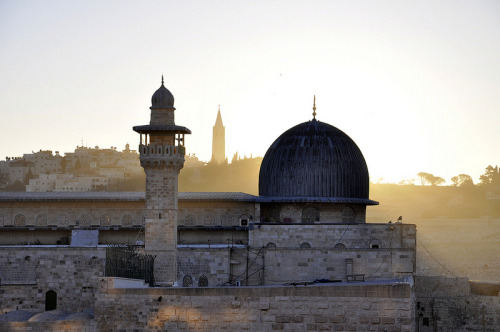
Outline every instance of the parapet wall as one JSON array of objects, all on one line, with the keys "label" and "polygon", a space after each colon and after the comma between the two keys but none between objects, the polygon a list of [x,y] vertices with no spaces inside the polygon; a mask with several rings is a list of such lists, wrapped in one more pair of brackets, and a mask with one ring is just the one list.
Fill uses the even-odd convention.
[{"label": "parapet wall", "polygon": [[95,319],[99,330],[128,331],[138,330],[159,331],[216,331],[220,330],[237,331],[269,331],[342,330],[365,331],[372,329],[398,331],[413,331],[413,300],[410,285],[405,283],[376,285],[343,285],[292,287],[180,288],[121,289],[111,288],[107,278],[100,278],[100,293],[97,297]]},{"label": "parapet wall", "polygon": [[251,232],[249,232],[249,241],[251,246],[257,248],[273,243],[276,247],[297,248],[303,243],[307,243],[314,248],[333,248],[337,245],[341,244],[346,248],[366,249],[375,246],[379,248],[403,248],[416,249],[416,226],[411,224],[374,224],[370,223],[366,224],[317,224],[313,225],[303,224],[264,224],[255,224]]},{"label": "parapet wall", "polygon": [[419,332],[444,331],[498,331],[500,324],[500,298],[499,294],[500,284],[475,282],[469,281],[465,278],[449,278],[437,276],[431,277],[422,277],[416,276],[415,281],[416,313],[416,322]]}]

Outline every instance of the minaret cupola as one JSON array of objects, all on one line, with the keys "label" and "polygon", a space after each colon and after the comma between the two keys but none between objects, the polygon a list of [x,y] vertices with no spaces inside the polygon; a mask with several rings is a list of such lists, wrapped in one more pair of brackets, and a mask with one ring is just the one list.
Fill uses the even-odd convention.
[{"label": "minaret cupola", "polygon": [[174,97],[170,91],[164,86],[164,80],[162,75],[162,79],[160,88],[156,90],[152,97],[151,102],[152,104],[151,109],[157,108],[164,109],[171,109],[175,110],[174,105]]}]

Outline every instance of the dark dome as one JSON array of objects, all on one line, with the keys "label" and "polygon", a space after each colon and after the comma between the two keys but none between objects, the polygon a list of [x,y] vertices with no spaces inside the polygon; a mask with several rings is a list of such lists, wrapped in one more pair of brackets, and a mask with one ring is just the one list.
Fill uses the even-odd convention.
[{"label": "dark dome", "polygon": [[328,124],[316,120],[312,120],[298,125],[288,130],[275,140],[264,156],[260,169],[259,180],[259,196],[288,197],[327,197],[368,199],[369,189],[369,176],[367,166],[361,151],[350,137],[340,130]]},{"label": "dark dome", "polygon": [[174,98],[171,92],[164,86],[163,82],[162,80],[162,84],[160,88],[153,94],[151,102],[152,102],[152,108],[174,108]]}]

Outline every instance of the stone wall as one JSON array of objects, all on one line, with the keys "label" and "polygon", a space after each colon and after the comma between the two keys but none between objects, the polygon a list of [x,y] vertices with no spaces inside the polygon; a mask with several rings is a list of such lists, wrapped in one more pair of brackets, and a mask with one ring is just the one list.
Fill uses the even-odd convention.
[{"label": "stone wall", "polygon": [[270,203],[262,203],[261,210],[261,216],[260,220],[264,222],[276,222],[301,223],[308,219],[307,212],[315,211],[317,215],[313,218],[305,222],[338,223],[362,223],[366,222],[366,206],[361,204],[347,204],[317,203],[279,203],[274,202]]},{"label": "stone wall", "polygon": [[76,312],[88,307],[93,307],[95,298],[95,291],[98,279],[104,275],[104,267],[105,249],[95,248],[41,248],[17,247],[7,248],[1,248],[0,263],[0,313],[18,309],[39,312],[45,311],[45,294],[50,290],[57,292],[57,308],[62,308],[67,311]]},{"label": "stone wall", "polygon": [[[283,248],[252,248],[240,247],[210,248],[206,246],[202,248],[178,248],[178,284],[182,285],[183,277],[191,278],[193,287],[197,287],[200,276],[208,277],[208,286],[222,285],[231,282],[239,282],[243,285],[279,285],[295,282],[311,282],[317,279],[326,279],[347,281],[347,274],[358,274],[363,278],[367,280],[395,278],[412,274],[414,266],[414,251],[407,249],[333,249]],[[352,268],[349,273],[346,264],[346,259],[350,259]]]},{"label": "stone wall", "polygon": [[0,322],[0,331],[17,332],[23,332],[27,331],[34,332],[45,332],[49,331],[66,332],[93,332],[97,331],[97,327],[95,321],[49,321],[47,322]]},{"label": "stone wall", "polygon": [[414,331],[412,320],[414,311],[412,305],[413,301],[411,289],[408,284],[362,285],[344,285],[293,287],[253,287],[207,288],[117,289],[109,288],[105,277],[100,284],[102,293],[97,297],[95,314],[97,326],[99,330],[148,331],[272,331],[277,330],[290,331],[323,330],[354,331]]},{"label": "stone wall", "polygon": [[203,276],[207,277],[207,286],[212,287],[218,285],[227,283],[229,279],[230,267],[230,248],[213,248],[209,249],[203,248],[178,248],[178,282],[179,286],[183,286],[184,277],[187,283],[191,278],[192,284],[186,287],[198,287]]},{"label": "stone wall", "polygon": [[106,227],[115,226],[122,226],[126,227],[139,226],[143,225],[143,220],[145,207],[144,202],[113,202],[105,201],[101,202],[69,201],[54,201],[46,202],[42,201],[26,202],[0,202],[0,226],[7,226],[22,227],[26,226],[35,227],[81,227],[102,226]]},{"label": "stone wall", "polygon": [[416,229],[415,225],[407,224],[373,224],[330,224],[324,225],[320,224],[314,225],[298,224],[292,225],[282,224],[284,225],[255,224],[253,229],[249,234],[249,242],[252,247],[258,248],[266,245],[271,242],[277,247],[286,248],[297,248],[303,243],[307,243],[313,248],[331,248],[341,244],[346,248],[370,248],[374,245],[378,245],[379,248],[416,248]]},{"label": "stone wall", "polygon": [[[500,298],[498,291],[500,284],[495,285],[491,283],[483,285],[479,282],[471,282],[464,278],[449,278],[437,276],[433,277],[415,277],[416,302],[416,318],[419,332],[444,331],[497,331],[500,326]],[[492,296],[482,295],[486,293]]]},{"label": "stone wall", "polygon": [[178,225],[183,226],[238,226],[241,218],[249,219],[251,215],[253,219],[257,218],[256,215],[255,203],[249,202],[233,202],[229,201],[221,202],[179,202]]},{"label": "stone wall", "polygon": [[[0,202],[0,226],[31,227],[78,227],[119,226],[123,227],[142,226],[145,215],[145,201],[105,201],[101,202],[69,201],[53,201],[9,202]],[[258,211],[255,203],[250,202],[220,201],[182,201],[178,202],[178,225],[183,226],[239,226],[239,222],[242,217],[249,218],[257,218]]]},{"label": "stone wall", "polygon": [[[281,284],[288,282],[313,281],[317,279],[325,279],[346,281],[346,274],[362,275],[365,280],[397,278],[406,275],[412,275],[415,255],[414,251],[402,249],[387,250],[383,249],[327,249],[267,249],[265,253],[265,278],[266,284]],[[349,258],[352,263],[352,271],[348,270],[346,262]]]}]

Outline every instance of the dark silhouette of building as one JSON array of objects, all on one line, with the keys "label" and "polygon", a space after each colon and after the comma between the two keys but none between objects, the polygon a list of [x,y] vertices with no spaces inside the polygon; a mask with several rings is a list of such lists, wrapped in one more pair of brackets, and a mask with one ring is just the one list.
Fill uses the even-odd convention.
[{"label": "dark silhouette of building", "polygon": [[211,161],[219,165],[225,162],[226,157],[225,156],[225,128],[222,121],[220,110],[220,104],[219,107],[216,122],[213,128],[213,134],[212,155],[212,159]]}]

